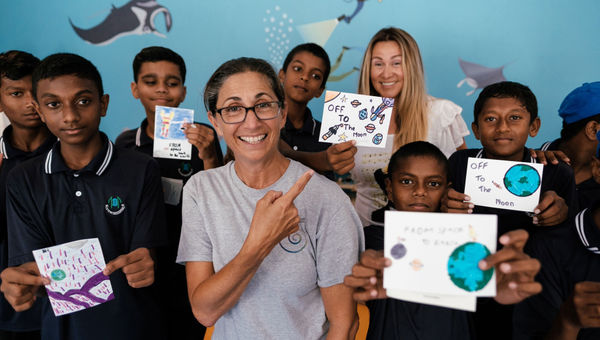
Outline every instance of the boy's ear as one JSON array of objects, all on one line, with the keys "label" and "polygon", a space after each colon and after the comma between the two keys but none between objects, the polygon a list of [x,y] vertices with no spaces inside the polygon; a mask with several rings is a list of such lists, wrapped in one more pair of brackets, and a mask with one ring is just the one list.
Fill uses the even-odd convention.
[{"label": "boy's ear", "polygon": [[101,117],[107,116],[106,115],[109,102],[109,95],[107,94],[105,94],[100,97],[101,113]]},{"label": "boy's ear", "polygon": [[478,126],[474,121],[471,125],[472,130],[474,135],[477,140],[480,140],[480,137],[478,129]]},{"label": "boy's ear", "polygon": [[390,177],[389,179],[389,176],[384,179],[386,191],[386,194],[389,201],[393,203],[392,187]]},{"label": "boy's ear", "polygon": [[285,126],[287,119],[287,109],[288,111],[287,104],[286,106],[284,102],[283,106],[284,105],[282,109],[281,107],[281,111],[282,117],[280,129],[283,129]]},{"label": "boy's ear", "polygon": [[214,128],[218,135],[218,136],[223,137],[223,135],[222,131],[217,123],[217,119],[216,115],[213,115],[212,112],[208,111],[207,115],[210,122]]},{"label": "boy's ear", "polygon": [[[597,122],[593,120],[587,123],[584,128],[584,131],[587,138],[592,141],[597,141],[597,137],[596,136],[600,123]],[[1,105],[1,101],[0,104]],[[1,106],[0,107],[1,110]]]},{"label": "boy's ear", "polygon": [[284,83],[285,77],[285,73],[283,69],[280,69],[279,74],[278,72],[278,77],[282,85]]},{"label": "boy's ear", "polygon": [[139,99],[139,96],[137,84],[134,80],[134,82],[131,82],[131,90],[132,94],[135,99]]},{"label": "boy's ear", "polygon": [[541,121],[539,117],[537,117],[530,123],[529,130],[529,136],[531,137],[535,137],[539,131],[539,130],[541,126]]},{"label": "boy's ear", "polygon": [[187,93],[187,87],[185,86],[183,86],[183,94],[181,102],[185,101],[185,100]]},{"label": "boy's ear", "polygon": [[33,100],[32,104],[34,109],[39,116],[42,122],[45,123],[46,123],[45,117],[42,113],[39,106],[38,102],[35,100]]}]

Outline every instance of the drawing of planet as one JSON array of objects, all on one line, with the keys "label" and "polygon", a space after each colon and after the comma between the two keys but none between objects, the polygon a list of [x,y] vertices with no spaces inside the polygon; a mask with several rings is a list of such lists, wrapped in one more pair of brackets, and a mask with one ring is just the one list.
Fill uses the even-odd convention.
[{"label": "drawing of planet", "polygon": [[511,167],[506,173],[504,177],[504,184],[509,192],[520,197],[526,197],[531,195],[539,189],[540,185],[540,176],[536,169],[526,164],[519,164]]},{"label": "drawing of planet", "polygon": [[365,126],[365,128],[368,133],[372,133],[375,129],[376,128],[375,125],[371,124],[369,124]]},{"label": "drawing of planet", "polygon": [[420,260],[418,259],[413,259],[409,264],[411,268],[415,271],[418,271],[424,267],[424,266]]},{"label": "drawing of planet", "polygon": [[383,135],[381,133],[377,133],[373,138],[372,141],[375,145],[379,145],[382,141],[383,139]]},{"label": "drawing of planet", "polygon": [[66,274],[63,270],[59,269],[54,269],[50,274],[51,278],[56,281],[60,281],[66,278]]},{"label": "drawing of planet", "polygon": [[485,245],[475,242],[468,242],[454,249],[448,260],[447,268],[451,281],[458,287],[464,290],[471,292],[480,290],[485,287],[492,277],[494,268],[484,271],[478,267],[478,262],[491,254]]},{"label": "drawing of planet", "polygon": [[327,90],[325,96],[325,103],[326,103],[333,100],[339,96],[341,92],[337,91],[331,91]]},{"label": "drawing of planet", "polygon": [[398,243],[391,248],[391,256],[395,259],[400,259],[404,257],[406,255],[407,251],[406,247],[401,243]]},{"label": "drawing of planet", "polygon": [[362,120],[366,119],[368,115],[368,112],[366,108],[365,108],[359,111],[359,119]]},{"label": "drawing of planet", "polygon": [[354,99],[351,103],[351,105],[355,108],[361,105],[361,102],[356,99]]}]

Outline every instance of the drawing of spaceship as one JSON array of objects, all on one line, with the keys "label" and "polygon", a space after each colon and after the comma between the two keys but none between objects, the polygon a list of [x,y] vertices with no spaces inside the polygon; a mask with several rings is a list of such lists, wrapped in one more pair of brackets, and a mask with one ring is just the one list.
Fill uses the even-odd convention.
[{"label": "drawing of spaceship", "polygon": [[83,29],[75,26],[69,17],[69,21],[73,29],[80,38],[89,43],[96,45],[104,45],[109,44],[121,37],[134,34],[139,35],[152,33],[164,38],[166,36],[157,30],[154,22],[157,15],[163,13],[167,32],[170,31],[172,24],[171,14],[167,8],[159,4],[154,0],[133,0],[118,8],[113,5],[110,14],[100,24],[88,29]]},{"label": "drawing of spaceship", "polygon": [[503,74],[503,70],[506,65],[496,68],[492,68],[459,59],[459,63],[462,70],[466,77],[456,85],[460,88],[465,82],[474,89],[466,93],[467,96],[472,95],[477,89],[481,89],[489,85],[506,80],[505,76]]},{"label": "drawing of spaceship", "polygon": [[375,110],[372,106],[371,111],[370,121],[374,121],[378,118],[381,118],[380,119],[379,123],[382,124],[384,120],[385,116],[383,113],[384,110],[388,108],[393,107],[394,103],[394,99],[392,98],[382,98],[382,102]]},{"label": "drawing of spaceship", "polygon": [[340,126],[342,126],[342,124],[338,125],[335,125],[329,128],[328,132],[327,132],[322,136],[323,140],[326,140],[331,137],[331,136],[336,134]]}]

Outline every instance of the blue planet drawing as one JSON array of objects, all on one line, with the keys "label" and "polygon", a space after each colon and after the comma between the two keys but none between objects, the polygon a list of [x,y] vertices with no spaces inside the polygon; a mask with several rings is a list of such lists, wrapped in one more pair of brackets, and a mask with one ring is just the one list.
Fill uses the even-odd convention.
[{"label": "blue planet drawing", "polygon": [[378,134],[375,134],[372,140],[372,141],[375,145],[379,145],[382,141],[383,139],[383,135],[380,133],[376,133]]},{"label": "blue planet drawing", "polygon": [[63,270],[59,269],[54,269],[50,274],[51,278],[56,281],[60,281],[66,278],[66,274]]},{"label": "blue planet drawing", "polygon": [[406,247],[401,243],[398,243],[391,248],[391,256],[395,259],[400,259],[404,257],[406,255],[407,251]]},{"label": "blue planet drawing", "polygon": [[536,169],[529,165],[525,164],[519,164],[511,167],[506,173],[504,177],[504,184],[508,191],[517,196],[522,197],[526,197],[531,195],[539,189],[541,179],[539,174]]},{"label": "blue planet drawing", "polygon": [[448,273],[451,280],[456,286],[464,290],[471,292],[480,290],[485,287],[492,277],[494,268],[484,271],[478,267],[478,262],[491,254],[485,245],[475,242],[468,242],[458,247],[453,251],[448,260],[447,267]]},{"label": "blue planet drawing", "polygon": [[362,120],[366,119],[368,115],[368,112],[366,108],[365,108],[359,111],[359,119]]}]

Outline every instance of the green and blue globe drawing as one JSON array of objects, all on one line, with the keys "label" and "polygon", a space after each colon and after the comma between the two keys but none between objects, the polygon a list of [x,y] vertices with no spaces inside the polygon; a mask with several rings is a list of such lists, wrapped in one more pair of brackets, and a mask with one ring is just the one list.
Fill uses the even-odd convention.
[{"label": "green and blue globe drawing", "polygon": [[60,281],[66,278],[66,273],[61,269],[56,269],[52,271],[50,275],[52,279],[56,281]]},{"label": "green and blue globe drawing", "polygon": [[486,246],[480,243],[474,242],[468,242],[458,247],[453,251],[448,260],[447,268],[450,279],[456,286],[464,290],[471,292],[480,290],[485,287],[492,277],[494,268],[484,271],[482,271],[478,266],[479,261],[491,254]]},{"label": "green and blue globe drawing", "polygon": [[522,197],[526,197],[532,195],[540,186],[541,179],[537,170],[530,165],[522,164],[511,166],[504,176],[504,184],[508,191],[517,196]]}]

